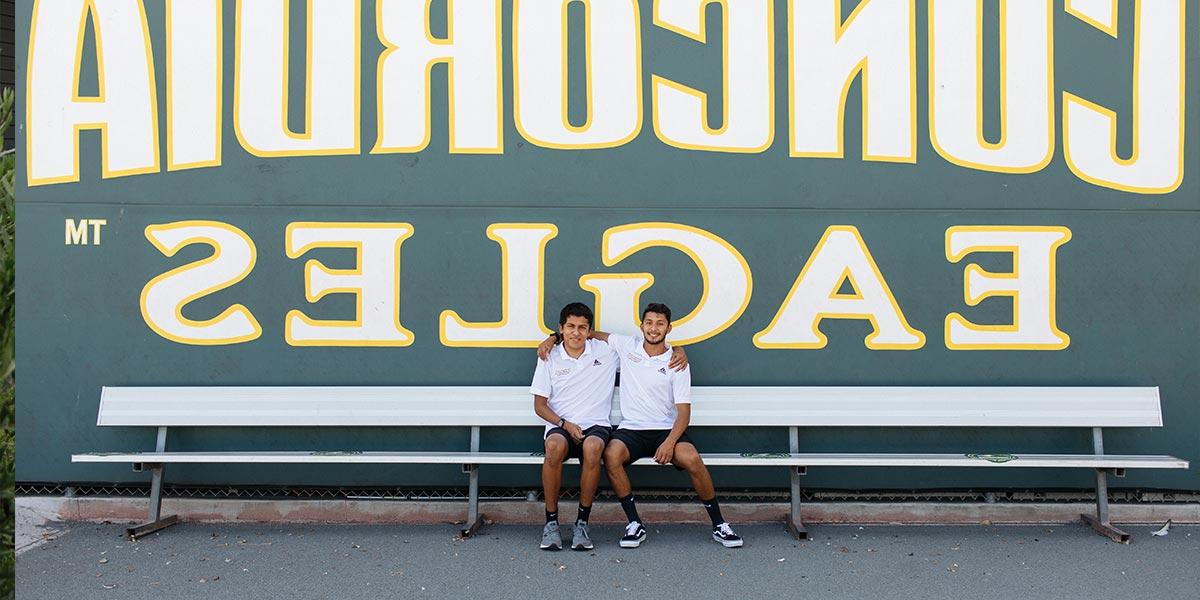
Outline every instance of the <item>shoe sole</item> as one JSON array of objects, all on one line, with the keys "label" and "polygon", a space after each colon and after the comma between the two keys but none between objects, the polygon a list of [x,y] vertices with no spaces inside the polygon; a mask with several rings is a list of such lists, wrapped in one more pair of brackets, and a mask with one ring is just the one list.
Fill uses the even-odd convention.
[{"label": "shoe sole", "polygon": [[574,551],[586,551],[594,549],[594,546],[591,542],[585,545],[581,544],[577,545],[573,545],[571,549]]},{"label": "shoe sole", "polygon": [[621,548],[636,548],[640,546],[646,539],[646,535],[642,534],[637,540],[631,541],[621,540],[619,544]]},{"label": "shoe sole", "polygon": [[713,534],[712,538],[714,541],[722,545],[727,548],[735,548],[742,547],[744,542],[741,540],[734,541],[730,541],[724,540]]},{"label": "shoe sole", "polygon": [[548,545],[549,546],[540,546],[541,551],[542,550],[549,551],[559,551],[561,550],[561,546]]}]

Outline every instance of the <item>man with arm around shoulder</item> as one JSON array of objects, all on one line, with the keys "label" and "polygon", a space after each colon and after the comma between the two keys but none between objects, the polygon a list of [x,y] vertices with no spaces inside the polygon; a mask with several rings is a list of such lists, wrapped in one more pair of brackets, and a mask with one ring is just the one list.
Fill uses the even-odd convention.
[{"label": "man with arm around shoulder", "polygon": [[588,338],[592,332],[593,312],[583,303],[570,303],[560,313],[558,336],[563,343],[549,352],[545,360],[538,360],[531,387],[535,413],[547,423],[544,433],[545,457],[542,472],[546,518],[540,549],[561,550],[562,542],[558,520],[558,504],[563,462],[569,458],[579,458],[581,466],[579,509],[573,530],[572,549],[581,551],[593,549],[588,523],[599,479],[602,454],[611,434],[610,416],[615,376],[619,363],[615,354],[605,342]]}]

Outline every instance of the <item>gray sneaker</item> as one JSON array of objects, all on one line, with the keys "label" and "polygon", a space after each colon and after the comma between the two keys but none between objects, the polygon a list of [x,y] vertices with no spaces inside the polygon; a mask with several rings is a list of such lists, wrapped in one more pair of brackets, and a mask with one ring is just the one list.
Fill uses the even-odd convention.
[{"label": "gray sneaker", "polygon": [[562,542],[559,530],[559,524],[556,522],[547,522],[544,527],[540,548],[544,550],[557,551],[562,550]]},{"label": "gray sneaker", "polygon": [[579,551],[584,551],[593,549],[593,544],[589,534],[589,527],[586,522],[576,521],[574,527],[572,545],[572,550]]}]

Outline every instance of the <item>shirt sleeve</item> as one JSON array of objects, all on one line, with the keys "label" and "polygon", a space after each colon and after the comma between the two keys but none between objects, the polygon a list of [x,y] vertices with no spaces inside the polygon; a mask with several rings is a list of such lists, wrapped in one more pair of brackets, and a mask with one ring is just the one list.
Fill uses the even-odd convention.
[{"label": "shirt sleeve", "polygon": [[620,353],[628,352],[634,344],[634,338],[620,334],[610,333],[608,337],[608,343],[615,352]]},{"label": "shirt sleeve", "polygon": [[544,361],[540,359],[536,359],[536,365],[530,389],[530,394],[542,396],[549,398],[551,396],[552,388],[550,373],[549,359]]},{"label": "shirt sleeve", "polygon": [[680,372],[672,371],[672,380],[671,378],[673,401],[676,404],[691,404],[691,384],[690,365]]}]

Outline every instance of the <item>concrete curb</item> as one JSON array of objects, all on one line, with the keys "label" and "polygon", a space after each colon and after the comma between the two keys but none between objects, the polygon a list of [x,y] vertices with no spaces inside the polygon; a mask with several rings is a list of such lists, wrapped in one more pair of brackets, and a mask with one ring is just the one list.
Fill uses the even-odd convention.
[{"label": "concrete curb", "polygon": [[[429,524],[462,523],[466,513],[466,501],[352,500],[268,500],[167,498],[163,502],[163,515],[177,514],[183,521],[210,522]],[[813,503],[802,506],[802,518],[807,524],[906,525],[1056,524],[1079,522],[1081,513],[1094,513],[1093,503]],[[143,498],[116,498],[20,497],[16,504],[53,520],[132,523],[146,520],[147,500]],[[1182,524],[1200,524],[1200,504],[1113,504],[1110,508],[1114,523],[1139,524],[1160,524],[1170,520]],[[543,522],[543,503],[524,501],[481,501],[481,510],[490,523],[535,524]],[[698,503],[643,503],[637,508],[647,522],[704,523],[708,519]],[[786,503],[729,504],[721,506],[725,517],[735,523],[783,522],[789,510]],[[624,518],[618,504],[608,502],[596,504],[591,517],[594,523],[624,523]],[[559,504],[567,518],[573,518],[575,503],[564,501]]]}]

